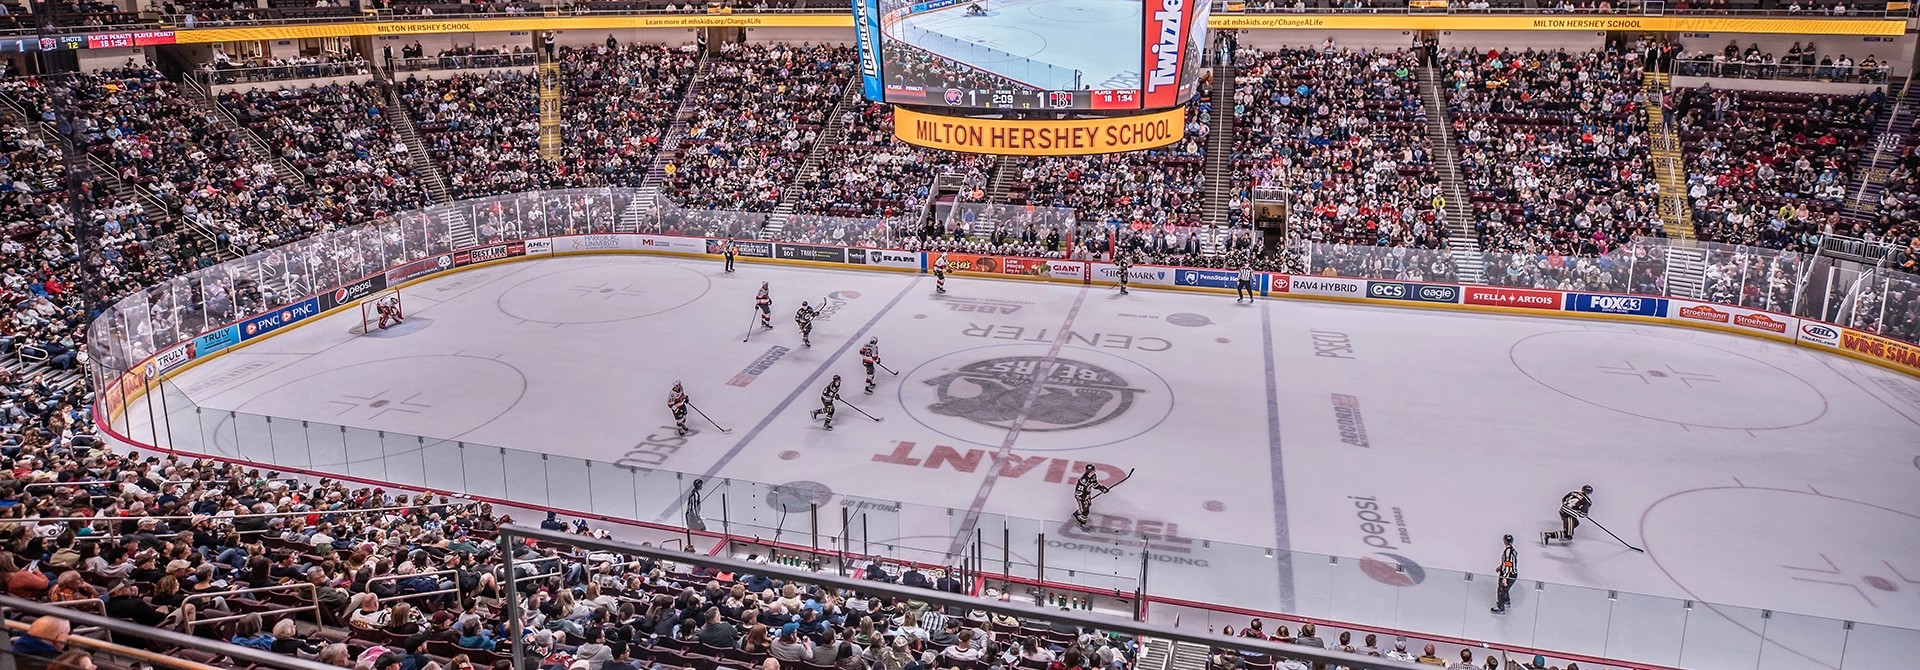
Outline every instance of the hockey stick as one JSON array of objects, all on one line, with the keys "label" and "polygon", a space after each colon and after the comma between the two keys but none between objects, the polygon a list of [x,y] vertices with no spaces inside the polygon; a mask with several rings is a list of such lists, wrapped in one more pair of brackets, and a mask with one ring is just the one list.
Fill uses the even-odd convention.
[{"label": "hockey stick", "polygon": [[836,395],[835,399],[844,404],[855,411],[876,422],[881,422],[885,419],[882,417],[876,417],[868,413],[851,403]]},{"label": "hockey stick", "polygon": [[1626,542],[1617,535],[1613,533],[1602,525],[1588,517],[1582,516],[1599,528],[1614,538],[1624,546],[1636,552],[1644,553],[1644,549],[1636,547]]},{"label": "hockey stick", "polygon": [[889,368],[882,363],[875,362],[877,366],[895,376],[898,376],[899,373]]},{"label": "hockey stick", "polygon": [[692,409],[711,424],[723,434],[727,434],[731,432],[730,430],[720,426],[706,415],[689,401],[688,407]]},{"label": "hockey stick", "polygon": [[1130,468],[1125,476],[1120,480],[1111,485],[1107,485],[1107,490],[1096,494],[1088,498],[1089,502],[1111,491],[1113,488],[1118,486],[1130,478],[1134,472],[1134,468]]},{"label": "hockey stick", "polygon": [[753,327],[759,315],[759,308],[756,306],[750,315],[749,329],[742,341],[744,343],[748,342],[754,331]]}]

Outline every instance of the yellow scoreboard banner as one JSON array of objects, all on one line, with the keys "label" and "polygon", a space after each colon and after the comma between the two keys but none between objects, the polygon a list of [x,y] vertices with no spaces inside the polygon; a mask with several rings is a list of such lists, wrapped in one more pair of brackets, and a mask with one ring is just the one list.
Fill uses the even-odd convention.
[{"label": "yellow scoreboard banner", "polygon": [[524,18],[459,20],[375,21],[303,25],[186,29],[176,30],[176,43],[197,43],[389,35],[515,31],[640,29],[648,28],[775,27],[852,28],[851,14],[812,14],[766,15],[714,13],[710,14],[553,17],[528,16]]},{"label": "yellow scoreboard banner", "polygon": [[1209,27],[1215,29],[1266,29],[1520,31],[1645,31],[1672,32],[1896,36],[1905,33],[1905,20],[1788,18],[1585,16],[1356,15],[1214,15],[1210,16]]},{"label": "yellow scoreboard banner", "polygon": [[961,152],[1032,156],[1091,155],[1157,148],[1184,139],[1184,108],[1176,108],[1145,114],[1124,117],[1066,120],[1024,120],[982,119],[929,114],[894,107],[895,138],[917,146]]}]

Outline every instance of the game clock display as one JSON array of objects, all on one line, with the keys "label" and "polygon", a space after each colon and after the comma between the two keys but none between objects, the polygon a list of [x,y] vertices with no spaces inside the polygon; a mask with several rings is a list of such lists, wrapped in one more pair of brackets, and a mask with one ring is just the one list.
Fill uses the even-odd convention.
[{"label": "game clock display", "polygon": [[1196,94],[1206,39],[1207,3],[1193,0],[853,0],[865,97],[890,103],[952,108],[1046,110],[1119,110],[1162,109],[1181,105]]}]

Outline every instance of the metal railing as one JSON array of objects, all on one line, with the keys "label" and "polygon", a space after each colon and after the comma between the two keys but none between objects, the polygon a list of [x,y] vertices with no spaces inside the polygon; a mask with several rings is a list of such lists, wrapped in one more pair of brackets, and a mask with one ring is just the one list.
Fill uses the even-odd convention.
[{"label": "metal railing", "polygon": [[203,69],[195,72],[195,79],[209,89],[214,85],[287,81],[305,79],[373,74],[372,64],[363,59],[315,63],[268,65],[247,65]]},{"label": "metal railing", "polygon": [[[10,647],[13,633],[25,631],[26,625],[12,619],[16,614],[23,613],[36,617],[51,616],[67,620],[75,631],[85,628],[98,628],[113,636],[126,636],[155,643],[154,648],[185,648],[211,653],[232,660],[237,667],[253,666],[283,670],[339,670],[333,666],[175,631],[63,608],[6,595],[0,595],[0,620],[5,620],[5,625],[0,627],[0,647]],[[163,666],[198,670],[210,667],[176,657],[77,636],[68,637],[69,644],[110,652]]]},{"label": "metal railing", "polygon": [[[1260,656],[1297,659],[1356,670],[1421,670],[1420,664],[1327,649],[1279,643],[1262,639],[1200,633],[1195,630],[1155,625],[1120,617],[1067,609],[1054,609],[1034,603],[968,597],[943,592],[766,563],[756,563],[732,558],[673,552],[666,549],[506,524],[499,529],[502,546],[517,538],[622,555],[640,556],[740,574],[764,574],[792,582],[821,586],[831,593],[850,592],[865,596],[888,597],[903,601],[917,601],[940,607],[1008,616],[1023,620],[1069,625],[1101,634],[1118,633],[1145,638],[1177,641]],[[505,603],[515,668],[527,657],[518,600],[510,597]],[[510,549],[501,553],[507,573],[512,574],[515,560]]]},{"label": "metal railing", "polygon": [[1752,64],[1742,60],[1721,62],[1705,59],[1675,59],[1673,69],[1673,76],[1687,76],[1788,81],[1821,81],[1841,83],[1861,83],[1886,84],[1891,65],[1882,64],[1866,67],[1856,64],[1851,66],[1790,64]]},{"label": "metal railing", "polygon": [[538,55],[532,51],[519,53],[497,54],[448,55],[394,59],[388,62],[387,66],[389,70],[397,73],[422,71],[512,67],[532,67],[538,65]]}]

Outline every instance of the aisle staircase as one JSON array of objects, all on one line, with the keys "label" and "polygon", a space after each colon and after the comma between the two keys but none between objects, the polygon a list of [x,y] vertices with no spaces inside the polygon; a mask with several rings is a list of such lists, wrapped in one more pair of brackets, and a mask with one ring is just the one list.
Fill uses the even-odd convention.
[{"label": "aisle staircase", "polygon": [[1168,670],[1206,670],[1210,667],[1207,646],[1183,642],[1173,642]]},{"label": "aisle staircase", "polygon": [[1664,231],[1669,239],[1688,240],[1695,237],[1688,200],[1684,155],[1676,128],[1667,124],[1661,107],[1663,95],[1671,95],[1670,74],[1649,71],[1643,74],[1643,90],[1647,93],[1644,105],[1651,144],[1650,149],[1656,178],[1660,188],[1658,207]]},{"label": "aisle staircase", "polygon": [[1426,111],[1429,139],[1434,149],[1432,161],[1444,187],[1445,219],[1449,232],[1448,244],[1452,251],[1459,282],[1478,283],[1483,279],[1484,263],[1472,222],[1468,198],[1460,168],[1458,147],[1453,137],[1447,104],[1442,94],[1439,66],[1420,66],[1420,91]]},{"label": "aisle staircase", "polygon": [[713,66],[711,58],[703,54],[695,73],[682,95],[681,102],[676,110],[673,122],[663,136],[652,163],[641,184],[642,196],[634,201],[622,216],[623,226],[636,211],[656,211],[666,203],[658,191],[666,179],[666,167],[677,159],[679,146],[686,137],[689,123],[695,116],[699,106],[696,101],[706,85],[706,78]]},{"label": "aisle staircase", "polygon": [[253,166],[264,162],[271,165],[277,180],[292,190],[310,193],[310,187],[303,174],[284,159],[274,155],[266,142],[249,128],[241,124],[233,113],[224,107],[211,92],[191,76],[182,77],[180,89],[184,95],[205,117],[213,119],[229,136],[239,139]]},{"label": "aisle staircase", "polygon": [[985,195],[986,201],[994,203],[1006,203],[1009,185],[1020,178],[1024,158],[1017,156],[1000,156],[992,174],[989,179]]},{"label": "aisle staircase", "polygon": [[1704,250],[1692,246],[1668,245],[1666,265],[1667,295],[1671,297],[1698,299],[1704,299],[1705,277],[1706,266]]},{"label": "aisle staircase", "polygon": [[1909,132],[1920,115],[1911,94],[1911,87],[1906,79],[1890,78],[1889,89],[1892,97],[1876,125],[1871,152],[1858,169],[1856,175],[1858,186],[1843,203],[1842,216],[1851,219],[1871,221],[1875,219],[1879,200],[1883,196],[1887,179],[1906,146]]},{"label": "aisle staircase", "polygon": [[559,64],[543,55],[539,67],[540,101],[540,147],[542,159],[551,162],[558,162],[561,158],[563,139],[563,105],[564,99]]},{"label": "aisle staircase", "polygon": [[1225,242],[1231,222],[1231,202],[1233,198],[1233,172],[1232,149],[1235,135],[1234,96],[1237,68],[1231,63],[1220,63],[1215,56],[1216,64],[1212,67],[1213,79],[1209,99],[1211,105],[1205,169],[1207,192],[1203,213],[1207,229],[1201,234],[1201,248],[1203,255],[1211,256],[1223,253],[1226,247]]},{"label": "aisle staircase", "polygon": [[380,86],[385,94],[387,106],[387,119],[396,134],[407,146],[411,165],[415,173],[421,177],[432,203],[437,204],[452,202],[450,183],[426,149],[412,122],[406,105],[399,95],[397,88],[385,79],[379,79]]},{"label": "aisle staircase", "polygon": [[829,114],[827,123],[815,140],[802,164],[795,171],[783,189],[781,198],[774,209],[762,233],[772,240],[783,228],[785,223],[796,208],[797,200],[801,195],[799,184],[806,182],[816,175],[825,157],[844,136],[846,128],[844,116],[864,99],[862,80],[851,77],[845,86],[841,97]]}]

